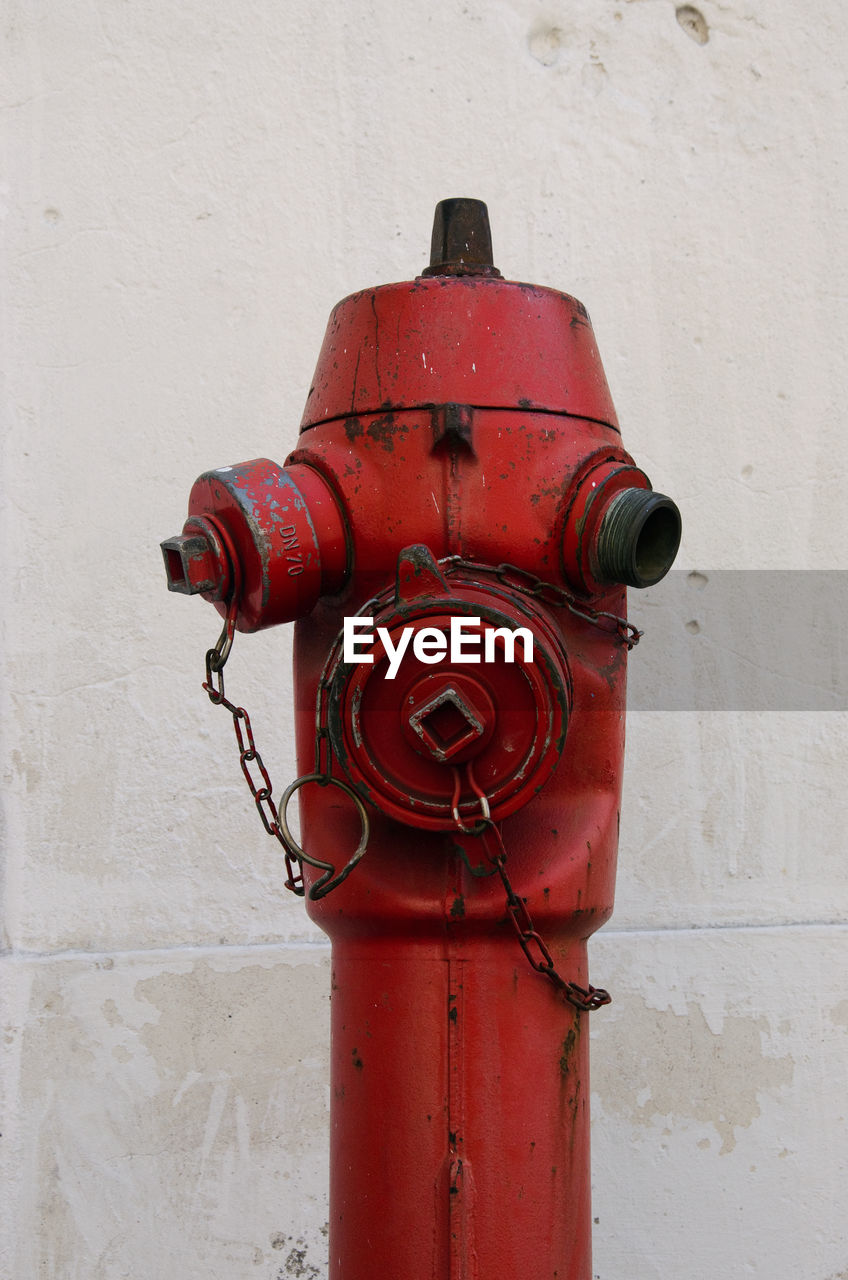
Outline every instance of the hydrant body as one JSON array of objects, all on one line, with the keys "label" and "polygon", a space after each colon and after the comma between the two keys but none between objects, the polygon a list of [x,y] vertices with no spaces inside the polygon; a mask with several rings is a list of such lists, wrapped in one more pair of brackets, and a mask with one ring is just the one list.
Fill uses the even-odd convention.
[{"label": "hydrant body", "polygon": [[[309,905],[310,914],[333,939],[330,1276],[337,1280],[393,1275],[410,1280],[493,1280],[558,1274],[568,1280],[590,1280],[588,1080],[585,1019],[526,963],[509,918],[499,878],[473,875],[484,860],[478,839],[457,829],[421,830],[410,807],[405,825],[375,810],[367,855],[340,891]],[[294,460],[319,469],[352,512],[352,595],[323,603],[295,627],[299,766],[307,770],[313,758],[316,697],[323,664],[343,620],[394,577],[399,554],[409,543],[424,543],[437,559],[453,555],[487,564],[511,563],[544,579],[562,581],[563,498],[588,457],[623,459],[616,422],[583,308],[562,295],[469,275],[372,290],[344,301],[332,317]],[[511,880],[562,972],[586,986],[585,940],[612,910],[624,716],[625,648],[589,621],[559,617],[573,687],[564,755],[543,790],[502,823]],[[302,840],[330,862],[356,843],[356,816],[344,802],[329,816],[319,787],[302,790]],[[395,723],[369,748],[385,771],[394,763],[400,784],[418,782],[414,752],[404,780]],[[400,703],[415,675],[394,690],[383,677],[381,691]],[[605,605],[623,614],[623,587]]]},{"label": "hydrant body", "polygon": [[[346,298],[331,316],[296,448],[282,469],[263,460],[207,474],[196,484],[183,537],[164,544],[172,587],[200,590],[222,610],[236,585],[244,601],[237,625],[246,630],[298,617],[295,633],[296,726],[300,787],[302,870],[309,912],[333,942],[330,1239],[330,1280],[517,1280],[521,1277],[591,1280],[587,1015],[569,990],[582,991],[590,1008],[585,942],[612,911],[623,753],[626,655],[625,584],[645,585],[662,577],[676,552],[680,518],[624,451],[590,324],[582,304],[559,292],[502,280],[489,262],[464,261],[461,254],[411,282],[379,287]],[[362,813],[369,825],[365,853],[329,893],[325,882],[361,842]]]}]

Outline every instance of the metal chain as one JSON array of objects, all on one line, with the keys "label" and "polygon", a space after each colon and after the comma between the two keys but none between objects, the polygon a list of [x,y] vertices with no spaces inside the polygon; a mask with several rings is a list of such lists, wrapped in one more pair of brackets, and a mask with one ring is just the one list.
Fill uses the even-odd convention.
[{"label": "metal chain", "polygon": [[[318,694],[315,771],[297,778],[285,791],[278,809],[272,795],[273,787],[268,771],[255,744],[250,718],[245,708],[236,705],[225,697],[223,669],[231,651],[235,629],[238,595],[234,592],[218,643],[206,653],[206,679],[202,686],[214,705],[221,705],[232,715],[241,768],[266,832],[278,840],[284,851],[287,874],[285,887],[298,896],[304,896],[303,862],[323,872],[309,890],[310,900],[320,899],[344,881],[366,851],[370,832],[369,819],[362,800],[351,786],[331,776],[331,749],[326,731],[322,724],[323,699],[327,683],[329,660],[323,672]],[[362,830],[357,850],[338,874],[335,865],[307,855],[294,838],[288,826],[286,815],[289,802],[296,791],[312,781],[321,786],[333,785],[343,791],[354,801],[359,814]],[[321,766],[322,743],[326,738],[329,756]]]},{"label": "metal chain", "polygon": [[[305,893],[301,865],[287,847],[280,830],[278,810],[272,797],[272,783],[261,756],[256,748],[249,716],[245,709],[232,703],[225,695],[223,670],[232,647],[237,609],[237,598],[234,594],[222,632],[216,645],[206,653],[206,679],[202,686],[213,704],[222,706],[231,713],[239,752],[239,762],[266,832],[276,838],[283,846],[287,873],[285,887],[299,896]],[[253,763],[261,778],[261,784],[254,780],[250,767]]]},{"label": "metal chain", "polygon": [[566,608],[573,615],[598,627],[609,634],[614,634],[630,651],[637,645],[643,633],[625,619],[608,611],[595,609],[587,603],[580,601],[566,589],[541,579],[530,571],[508,563],[501,563],[495,566],[469,560],[457,555],[443,558],[438,563],[450,570],[455,567],[492,575],[505,585],[521,593],[555,606]]},{"label": "metal chain", "polygon": [[[474,779],[470,764],[466,764],[466,775],[470,786],[480,802],[481,817],[473,828],[466,827],[460,819],[458,805],[462,782],[460,770],[454,766],[455,780],[453,806],[454,819],[460,831],[480,837],[485,856],[500,879],[506,895],[507,909],[521,947],[531,967],[549,980],[570,1004],[582,1011],[592,1011],[611,1003],[612,998],[606,990],[589,986],[585,988],[574,982],[564,979],[557,970],[552,956],[544,940],[535,928],[525,901],[516,894],[506,870],[507,856],[499,826],[491,819],[489,801]],[[481,874],[479,869],[470,868],[474,874]]]}]

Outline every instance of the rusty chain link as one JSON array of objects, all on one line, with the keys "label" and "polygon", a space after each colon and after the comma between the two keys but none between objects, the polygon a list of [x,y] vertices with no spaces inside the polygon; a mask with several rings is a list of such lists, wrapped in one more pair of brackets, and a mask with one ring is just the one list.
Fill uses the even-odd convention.
[{"label": "rusty chain link", "polygon": [[[331,762],[321,763],[322,742],[327,735],[321,724],[322,701],[326,687],[327,667],[322,675],[318,696],[315,771],[297,778],[284,792],[279,808],[272,797],[273,785],[261,755],[256,747],[250,719],[246,709],[231,702],[225,695],[223,670],[232,647],[237,611],[238,593],[234,592],[219,640],[206,654],[206,679],[202,686],[213,704],[222,706],[232,715],[241,768],[266,832],[278,840],[284,851],[287,874],[285,887],[298,896],[304,896],[305,890],[302,867],[304,862],[323,873],[309,889],[310,900],[320,899],[344,881],[364,854],[368,844],[370,825],[364,803],[353,788],[330,774]],[[290,799],[300,788],[312,781],[323,787],[331,785],[340,789],[353,800],[359,814],[362,830],[358,848],[338,874],[335,865],[308,855],[295,840],[289,828],[286,815]]]},{"label": "rusty chain link", "polygon": [[[557,970],[547,944],[535,928],[525,901],[516,894],[506,870],[507,856],[499,826],[491,819],[489,801],[474,778],[470,763],[466,763],[466,776],[470,787],[479,800],[481,817],[472,827],[465,826],[459,817],[459,798],[462,788],[462,778],[459,768],[453,766],[454,778],[453,811],[455,823],[460,831],[480,838],[485,857],[492,866],[492,871],[485,874],[498,874],[505,892],[508,912],[520,945],[531,967],[551,982],[567,1001],[581,1011],[592,1011],[611,1003],[612,998],[606,990],[589,986],[585,988],[574,982],[563,978]],[[473,867],[465,860],[473,875],[484,874],[479,868]]]},{"label": "rusty chain link", "polygon": [[519,592],[546,603],[565,608],[573,615],[598,627],[609,634],[614,635],[630,650],[638,644],[643,633],[625,619],[608,611],[594,609],[588,603],[577,600],[575,596],[564,588],[539,578],[530,571],[508,563],[501,563],[495,566],[469,560],[459,556],[451,556],[438,561],[439,565],[449,569],[456,567],[496,577],[501,583]]}]

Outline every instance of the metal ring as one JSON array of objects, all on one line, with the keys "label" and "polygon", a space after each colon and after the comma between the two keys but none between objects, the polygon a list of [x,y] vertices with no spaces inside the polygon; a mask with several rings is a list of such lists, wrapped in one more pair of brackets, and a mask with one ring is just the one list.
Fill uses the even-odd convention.
[{"label": "metal ring", "polygon": [[483,833],[489,825],[493,825],[488,798],[474,778],[470,760],[465,767],[469,783],[480,804],[482,818],[477,820],[472,827],[466,827],[463,822],[459,811],[462,782],[460,770],[457,766],[451,766],[454,774],[454,790],[452,800],[452,816],[459,830],[465,834],[478,836]]},{"label": "metal ring", "polygon": [[[478,825],[481,821],[486,826],[491,822],[491,814],[488,799],[484,794],[479,796],[482,819],[477,819]],[[458,805],[454,805],[452,809],[452,815],[457,825],[464,831],[469,830],[463,826],[460,815]]]},{"label": "metal ring", "polygon": [[[348,784],[327,774],[313,773],[300,777],[288,786],[282,797],[278,811],[278,825],[285,844],[294,857],[325,873],[310,887],[308,896],[312,900],[318,900],[344,881],[365,853],[370,835],[370,823],[364,803],[356,791]],[[294,839],[288,825],[286,815],[290,799],[300,788],[312,781],[322,786],[331,785],[338,787],[354,801],[360,817],[362,832],[357,849],[338,875],[334,864],[321,861],[307,854]]]}]

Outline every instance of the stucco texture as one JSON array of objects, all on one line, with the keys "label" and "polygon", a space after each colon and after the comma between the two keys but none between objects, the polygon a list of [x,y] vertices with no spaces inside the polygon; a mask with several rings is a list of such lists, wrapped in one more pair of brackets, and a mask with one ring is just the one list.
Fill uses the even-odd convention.
[{"label": "stucco texture", "polygon": [[[0,213],[3,228],[2,705],[4,779],[2,1220],[0,1276],[13,1280],[282,1280],[326,1274],[329,949],[284,886],[278,847],[262,833],[241,778],[228,719],[202,696],[203,655],[218,630],[211,609],[166,592],[158,541],[180,529],[189,485],[201,471],[264,454],[281,461],[292,447],[330,307],[353,289],[413,276],[425,265],[434,203],[445,196],[474,195],[489,202],[497,263],[508,277],[565,289],[588,305],[627,446],[684,513],[680,568],[692,590],[728,571],[848,571],[845,496],[845,13],[835,0],[704,0],[695,8],[664,0],[433,0],[292,2],[8,0],[2,18]],[[837,1280],[848,1275],[845,1208],[848,1005],[846,998],[846,711],[723,704],[652,710],[649,686],[630,715],[616,915],[591,946],[593,980],[614,990],[615,1004],[593,1015],[594,1271],[599,1280],[710,1279]],[[278,789],[294,776],[289,627],[238,640],[228,671],[234,696],[248,707]],[[648,600],[632,602],[645,650],[678,625],[696,654],[710,628],[696,609],[676,619]],[[764,634],[787,626],[791,600],[760,618]],[[839,659],[845,640],[822,601],[821,623]]]}]

